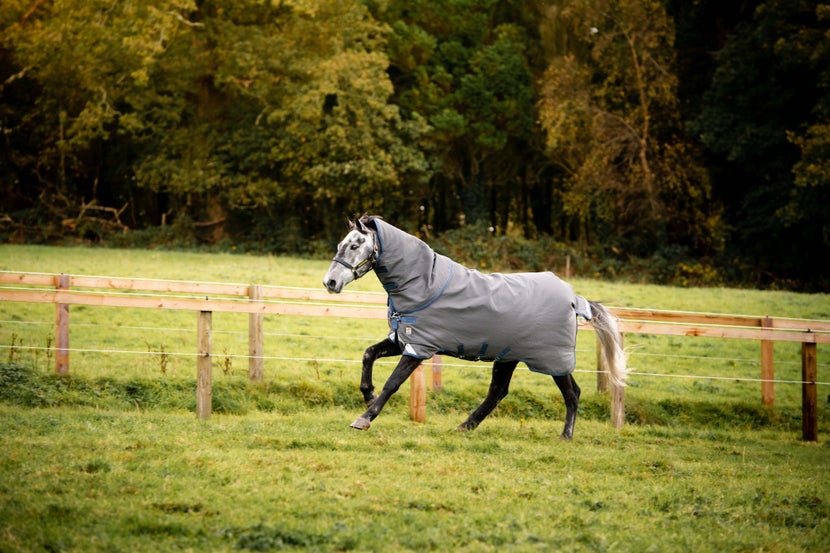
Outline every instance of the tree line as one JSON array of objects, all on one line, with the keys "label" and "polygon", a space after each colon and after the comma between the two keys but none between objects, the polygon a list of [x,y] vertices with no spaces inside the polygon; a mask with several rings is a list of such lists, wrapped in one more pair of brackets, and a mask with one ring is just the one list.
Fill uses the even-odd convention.
[{"label": "tree line", "polygon": [[0,231],[6,240],[39,242],[75,237],[106,240],[113,236],[188,237],[195,243],[236,243],[276,252],[305,253],[326,248],[341,234],[343,216],[371,211],[427,238],[458,230],[557,244],[587,258],[612,260],[631,271],[648,270],[649,260],[711,276],[710,281],[828,290],[830,247],[830,4],[804,0],[748,0],[741,2],[663,0],[169,0],[118,1],[6,0],[0,8]]}]

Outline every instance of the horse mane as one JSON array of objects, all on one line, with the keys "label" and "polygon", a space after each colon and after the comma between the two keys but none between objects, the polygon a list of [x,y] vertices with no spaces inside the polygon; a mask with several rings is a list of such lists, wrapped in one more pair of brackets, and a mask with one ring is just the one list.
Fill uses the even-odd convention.
[{"label": "horse mane", "polygon": [[353,220],[347,218],[347,222],[348,226],[351,230],[361,230],[361,227],[365,227],[368,226],[374,228],[374,221],[378,219],[382,220],[383,218],[381,216],[364,213],[362,216],[357,217]]}]

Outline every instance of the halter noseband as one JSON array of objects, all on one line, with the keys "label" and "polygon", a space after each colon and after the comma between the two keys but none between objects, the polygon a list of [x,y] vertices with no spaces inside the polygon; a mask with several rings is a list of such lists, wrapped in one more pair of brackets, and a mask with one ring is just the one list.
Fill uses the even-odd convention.
[{"label": "halter noseband", "polygon": [[[352,273],[355,280],[356,280],[363,276],[374,268],[375,260],[376,262],[378,252],[377,245],[377,240],[375,240],[373,250],[369,256],[355,265],[353,265],[347,261],[337,256],[333,257],[333,262],[336,262],[348,268]],[[369,266],[362,274],[359,270],[368,264]]]}]

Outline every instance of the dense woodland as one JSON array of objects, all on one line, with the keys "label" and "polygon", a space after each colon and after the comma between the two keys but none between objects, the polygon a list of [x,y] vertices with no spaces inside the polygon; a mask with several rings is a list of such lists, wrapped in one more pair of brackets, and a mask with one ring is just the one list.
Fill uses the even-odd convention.
[{"label": "dense woodland", "polygon": [[[566,254],[589,273],[670,282],[830,289],[830,4],[801,0],[183,0],[3,0],[0,17],[0,240],[34,243],[88,240],[127,245],[210,246],[285,253],[327,253],[343,230],[343,217],[370,211],[429,239],[507,253],[481,267],[540,268],[521,259],[536,257],[543,266]],[[475,260],[475,251],[456,252]]]}]

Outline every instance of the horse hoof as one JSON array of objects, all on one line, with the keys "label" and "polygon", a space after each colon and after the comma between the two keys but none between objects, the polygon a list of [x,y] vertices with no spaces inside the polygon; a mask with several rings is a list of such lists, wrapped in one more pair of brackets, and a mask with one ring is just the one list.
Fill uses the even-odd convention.
[{"label": "horse hoof", "polygon": [[350,427],[355,429],[362,430],[368,430],[370,427],[370,420],[364,417],[360,417],[350,424]]},{"label": "horse hoof", "polygon": [[376,395],[371,395],[373,396],[369,399],[365,400],[365,403],[367,408],[372,406],[376,400],[378,396]]},{"label": "horse hoof", "polygon": [[572,441],[572,436],[567,436],[563,434],[561,435],[560,435],[558,439],[561,441],[568,441],[568,442]]},{"label": "horse hoof", "polygon": [[467,432],[469,429],[462,424],[459,424],[455,429],[456,431],[461,432]]}]

